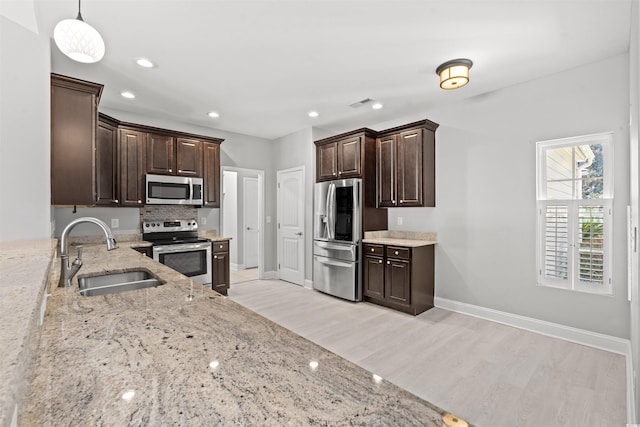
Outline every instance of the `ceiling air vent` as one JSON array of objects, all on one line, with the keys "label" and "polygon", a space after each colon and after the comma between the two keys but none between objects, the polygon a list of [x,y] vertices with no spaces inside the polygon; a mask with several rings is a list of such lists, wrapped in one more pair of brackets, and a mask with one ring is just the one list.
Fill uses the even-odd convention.
[{"label": "ceiling air vent", "polygon": [[373,99],[367,98],[349,105],[351,106],[349,107],[355,108],[359,108],[370,103],[374,101]]}]

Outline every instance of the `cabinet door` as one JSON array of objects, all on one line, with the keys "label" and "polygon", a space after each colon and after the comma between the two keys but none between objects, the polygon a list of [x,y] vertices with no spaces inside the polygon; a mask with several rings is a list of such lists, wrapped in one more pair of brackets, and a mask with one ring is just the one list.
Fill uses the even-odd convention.
[{"label": "cabinet door", "polygon": [[377,186],[377,207],[391,207],[396,206],[396,143],[394,135],[376,139],[376,164]]},{"label": "cabinet door", "polygon": [[204,183],[204,205],[210,207],[220,207],[220,145],[213,143],[203,143],[204,171],[203,170]]},{"label": "cabinet door", "polygon": [[149,133],[151,134],[147,134],[146,148],[147,146],[146,159],[147,164],[146,169],[146,173],[157,174],[175,175],[175,139],[170,136]]},{"label": "cabinet door", "polygon": [[361,136],[357,136],[337,142],[337,149],[338,177],[341,178],[361,177]]},{"label": "cabinet door", "polygon": [[337,177],[337,143],[331,143],[318,146],[317,145],[316,158],[317,181],[332,179]]},{"label": "cabinet door", "polygon": [[384,299],[384,282],[385,270],[383,260],[381,257],[365,256],[364,259],[364,272],[363,276],[364,296],[380,299]]},{"label": "cabinet door", "polygon": [[126,130],[120,130],[119,138],[120,164],[120,204],[123,206],[140,206],[144,204],[145,152],[145,144],[146,134],[142,132]]},{"label": "cabinet door", "polygon": [[396,304],[400,304],[408,306],[411,305],[411,274],[410,276],[411,265],[409,261],[402,260],[388,259],[386,263],[385,274],[385,293],[387,300]]},{"label": "cabinet door", "polygon": [[212,271],[212,289],[224,295],[227,295],[227,290],[230,285],[230,277],[229,254],[227,253],[218,252],[213,254]]},{"label": "cabinet door", "polygon": [[117,132],[117,128],[107,123],[99,122],[98,127],[96,142],[95,162],[96,168],[96,204],[106,206],[114,206],[118,204],[118,179]]},{"label": "cabinet door", "polygon": [[177,175],[197,177],[202,177],[202,141],[183,138],[177,138],[176,161]]},{"label": "cabinet door", "polygon": [[[93,167],[97,122],[97,94],[100,90],[89,87],[85,89],[82,85],[66,81],[71,79],[59,79],[52,76],[51,97],[51,205],[91,205],[95,203],[94,171]],[[29,159],[14,159],[26,163]]]},{"label": "cabinet door", "polygon": [[400,133],[397,138],[397,202],[397,206],[423,206],[423,172],[422,168],[423,160],[423,129],[417,129]]}]

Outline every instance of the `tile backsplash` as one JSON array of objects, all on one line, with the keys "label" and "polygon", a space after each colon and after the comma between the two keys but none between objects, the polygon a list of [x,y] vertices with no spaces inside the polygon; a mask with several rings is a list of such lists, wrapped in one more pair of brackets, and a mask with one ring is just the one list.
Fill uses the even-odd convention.
[{"label": "tile backsplash", "polygon": [[165,205],[151,206],[147,205],[140,209],[140,217],[141,221],[167,220],[180,219],[198,219],[197,209],[193,206],[171,205]]}]

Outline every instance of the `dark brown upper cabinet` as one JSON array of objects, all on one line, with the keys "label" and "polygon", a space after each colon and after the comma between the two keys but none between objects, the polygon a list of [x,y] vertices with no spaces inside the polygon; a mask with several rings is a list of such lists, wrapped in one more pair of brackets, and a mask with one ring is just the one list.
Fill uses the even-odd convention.
[{"label": "dark brown upper cabinet", "polygon": [[175,175],[175,138],[167,135],[148,133],[146,143],[147,151],[146,155],[147,163],[146,173],[157,174]]},{"label": "dark brown upper cabinet", "polygon": [[205,142],[203,145],[203,167],[204,189],[204,205],[208,207],[220,207],[220,143],[211,143]]},{"label": "dark brown upper cabinet", "polygon": [[119,129],[120,176],[120,206],[126,206],[139,207],[144,205],[145,199],[145,152],[147,133],[130,129]]},{"label": "dark brown upper cabinet", "polygon": [[346,178],[363,178],[366,173],[362,170],[365,159],[371,153],[372,157],[369,161],[373,161],[373,145],[371,145],[375,139],[375,133],[367,128],[321,140],[315,142],[316,146],[316,163],[317,177],[316,181],[322,181]]},{"label": "dark brown upper cabinet", "polygon": [[95,155],[96,177],[96,205],[105,206],[117,206],[119,202],[118,196],[119,192],[118,185],[119,181],[118,158],[118,125],[117,121],[110,117],[99,113]]},{"label": "dark brown upper cabinet", "polygon": [[395,128],[379,133],[376,144],[377,207],[435,207],[435,131],[439,125],[428,120],[424,120]]},{"label": "dark brown upper cabinet", "polygon": [[202,141],[193,139],[183,138],[176,138],[176,161],[177,175],[185,176],[202,177],[202,145]]},{"label": "dark brown upper cabinet", "polygon": [[90,206],[97,202],[96,183],[96,139],[98,124],[97,108],[103,86],[98,84],[51,73],[51,204],[61,206],[81,205]]}]

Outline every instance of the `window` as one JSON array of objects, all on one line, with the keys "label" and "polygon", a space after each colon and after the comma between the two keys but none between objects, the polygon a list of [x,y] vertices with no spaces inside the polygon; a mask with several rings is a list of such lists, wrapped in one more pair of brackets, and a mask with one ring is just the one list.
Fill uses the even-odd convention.
[{"label": "window", "polygon": [[612,256],[611,243],[613,187],[613,170],[612,133],[599,134],[547,141],[537,142],[537,197],[538,219],[537,235],[538,241],[538,284],[598,294],[612,294],[610,270]]}]

